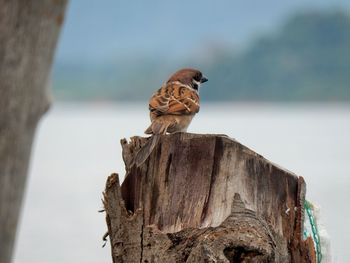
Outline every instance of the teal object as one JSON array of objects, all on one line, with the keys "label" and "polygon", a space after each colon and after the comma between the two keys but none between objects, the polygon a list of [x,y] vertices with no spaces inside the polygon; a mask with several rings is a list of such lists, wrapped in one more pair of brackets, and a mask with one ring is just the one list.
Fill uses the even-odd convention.
[{"label": "teal object", "polygon": [[[312,233],[312,237],[315,244],[316,249],[317,263],[321,263],[322,258],[321,249],[320,239],[316,221],[314,216],[313,214],[312,205],[309,201],[305,200],[304,205],[305,210],[307,213],[311,227]],[[303,235],[305,240],[309,234],[308,233],[305,229]]]}]

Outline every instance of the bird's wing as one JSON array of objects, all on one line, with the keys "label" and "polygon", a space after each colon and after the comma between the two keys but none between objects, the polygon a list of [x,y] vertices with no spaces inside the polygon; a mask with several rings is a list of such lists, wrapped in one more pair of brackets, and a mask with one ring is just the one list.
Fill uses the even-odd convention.
[{"label": "bird's wing", "polygon": [[200,107],[199,104],[199,98],[198,93],[194,90],[180,83],[168,83],[168,84],[160,88],[151,98],[149,102],[149,107],[151,114],[155,117],[163,115],[183,115],[194,114],[198,112]]}]

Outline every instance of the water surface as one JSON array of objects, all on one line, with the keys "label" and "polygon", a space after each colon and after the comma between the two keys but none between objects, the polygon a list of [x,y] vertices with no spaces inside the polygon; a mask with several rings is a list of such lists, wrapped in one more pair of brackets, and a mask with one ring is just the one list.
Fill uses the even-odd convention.
[{"label": "water surface", "polygon": [[[94,104],[56,104],[40,123],[34,148],[30,172],[14,263],[60,262],[111,262],[109,243],[103,250],[101,239],[106,230],[104,215],[97,212],[102,206],[101,198],[107,176],[113,172],[118,172],[122,178],[125,172],[121,156],[120,138],[141,135],[149,123],[147,106],[138,104],[120,104],[116,105]],[[194,119],[188,132],[227,134],[274,162],[305,178],[307,185],[307,198],[321,206],[322,218],[331,236],[334,262],[346,262],[350,257],[350,252],[347,246],[350,241],[350,231],[348,225],[350,214],[348,202],[350,198],[350,168],[348,164],[350,160],[350,106],[343,105],[301,104],[219,104],[202,105],[201,111]]]}]

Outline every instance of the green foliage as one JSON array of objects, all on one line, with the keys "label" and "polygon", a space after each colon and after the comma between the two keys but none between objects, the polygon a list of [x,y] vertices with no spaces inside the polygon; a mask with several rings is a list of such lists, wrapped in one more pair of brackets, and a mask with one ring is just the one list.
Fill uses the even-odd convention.
[{"label": "green foliage", "polygon": [[259,38],[243,53],[228,61],[217,60],[210,68],[208,74],[216,86],[215,90],[207,91],[206,94],[210,99],[217,100],[312,100],[317,101],[350,100],[350,18],[346,14],[338,12],[325,14],[317,12],[298,14],[293,17],[274,35]]},{"label": "green foliage", "polygon": [[[202,93],[204,100],[292,101],[350,101],[350,18],[347,14],[340,12],[306,12],[297,14],[289,19],[277,32],[257,39],[243,51],[237,54],[226,48],[210,54],[211,60],[205,64],[196,65],[209,77],[209,81]],[[64,99],[80,99],[147,100],[151,93],[160,86],[165,77],[179,66],[184,66],[172,61],[164,61],[163,57],[150,59],[146,58],[132,59],[121,61],[117,64],[94,67],[86,69],[70,67],[56,67],[55,74],[55,91],[56,97]]]}]

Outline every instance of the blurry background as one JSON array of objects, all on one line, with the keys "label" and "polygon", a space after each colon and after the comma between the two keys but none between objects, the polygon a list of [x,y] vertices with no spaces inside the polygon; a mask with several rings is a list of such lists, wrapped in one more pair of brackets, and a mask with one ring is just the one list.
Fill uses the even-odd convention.
[{"label": "blurry background", "polygon": [[200,114],[195,118],[188,132],[203,133],[226,133],[271,160],[305,178],[308,187],[307,198],[321,206],[321,215],[331,237],[333,262],[345,262],[350,256],[347,246],[350,240],[350,231],[347,223],[350,213],[347,203],[349,199],[350,169],[347,164],[350,158],[350,106],[350,2],[345,0],[298,0],[285,2],[274,0],[260,2],[234,1],[146,1],[95,1],[71,0],[57,51],[52,75],[54,102],[52,109],[41,122],[35,143],[25,204],[17,244],[15,262],[111,262],[109,243],[103,250],[101,238],[106,230],[104,215],[97,212],[102,206],[101,197],[107,175],[117,171],[123,179],[124,169],[118,139],[142,134],[148,123],[148,98],[174,71],[182,67],[198,67],[210,80],[201,89],[202,105]]}]

